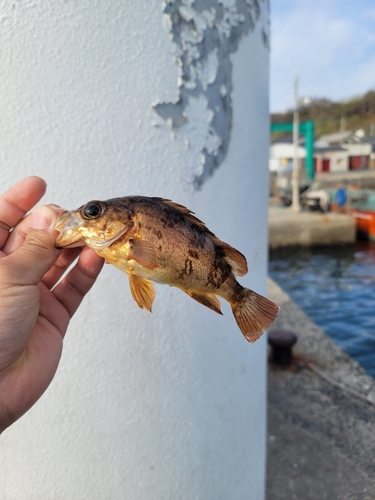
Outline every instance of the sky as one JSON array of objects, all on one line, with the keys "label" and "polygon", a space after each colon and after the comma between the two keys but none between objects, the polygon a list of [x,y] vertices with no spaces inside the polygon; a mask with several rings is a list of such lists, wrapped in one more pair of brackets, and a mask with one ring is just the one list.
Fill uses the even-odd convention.
[{"label": "sky", "polygon": [[271,51],[270,56],[271,69],[270,80],[271,85],[270,96],[270,104],[271,112],[281,112],[294,107],[294,79],[297,74],[299,78],[299,93],[300,97],[319,98],[327,98],[331,100],[346,100],[363,94],[369,90],[375,90],[375,0],[270,0]]}]

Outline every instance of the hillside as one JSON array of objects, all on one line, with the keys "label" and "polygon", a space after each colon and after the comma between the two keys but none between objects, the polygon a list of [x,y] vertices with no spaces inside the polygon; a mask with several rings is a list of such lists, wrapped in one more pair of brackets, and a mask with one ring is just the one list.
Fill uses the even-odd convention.
[{"label": "hillside", "polygon": [[[365,135],[375,135],[375,91],[370,91],[360,97],[356,97],[346,101],[333,102],[323,98],[317,99],[313,99],[308,106],[301,107],[300,112],[300,121],[311,120],[315,122],[315,136],[318,137],[323,134],[331,133],[340,130],[353,130],[361,128],[365,130]],[[272,114],[271,119],[272,123],[292,122],[293,118],[293,109],[285,113]]]}]

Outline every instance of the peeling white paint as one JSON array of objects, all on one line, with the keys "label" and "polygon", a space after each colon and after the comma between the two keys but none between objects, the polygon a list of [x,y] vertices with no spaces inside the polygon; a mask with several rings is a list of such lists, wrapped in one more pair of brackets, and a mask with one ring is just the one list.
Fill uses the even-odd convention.
[{"label": "peeling white paint", "polygon": [[[194,116],[194,111],[190,112],[189,107],[194,106],[193,100],[205,95],[207,107],[211,112],[209,120],[205,120],[205,141],[201,144],[199,166],[194,175],[194,185],[199,188],[220,164],[226,155],[229,144],[232,119],[232,64],[229,56],[237,50],[241,39],[254,29],[255,24],[261,15],[260,0],[164,0],[164,25],[173,44],[173,52],[178,70],[177,84],[178,90],[175,102],[158,102],[153,107],[166,124],[183,136],[193,129],[185,125],[190,115]],[[264,45],[267,45],[266,27],[261,30]],[[189,143],[195,142],[189,135]]]},{"label": "peeling white paint", "polygon": [[219,68],[219,62],[217,53],[217,49],[215,49],[210,53],[208,55],[206,63],[198,62],[197,66],[198,70],[198,75],[200,78],[203,91],[206,91],[209,85],[213,84],[216,78],[217,73]]}]

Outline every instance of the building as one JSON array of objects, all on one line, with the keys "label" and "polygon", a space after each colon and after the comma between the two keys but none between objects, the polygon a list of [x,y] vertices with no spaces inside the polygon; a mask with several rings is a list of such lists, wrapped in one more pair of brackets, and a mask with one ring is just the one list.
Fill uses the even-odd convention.
[{"label": "building", "polygon": [[341,172],[349,170],[368,169],[370,164],[370,157],[375,141],[375,137],[370,136],[366,137],[363,128],[355,131],[343,131],[322,136],[315,142],[315,146],[314,163],[316,172]]},{"label": "building", "polygon": [[[365,136],[363,129],[353,131],[342,131],[331,134],[324,135],[315,141],[314,146],[314,173],[333,172],[343,172],[354,170],[375,169],[375,136]],[[282,175],[287,178],[292,169],[292,165],[294,154],[294,148],[291,137],[272,141],[270,147],[269,166],[270,172],[276,172],[278,176]],[[306,151],[303,137],[301,137],[298,149],[298,156],[303,176],[306,155]]]},{"label": "building", "polygon": [[[272,142],[270,148],[269,164],[269,168],[271,172],[287,173],[292,171],[292,167],[294,154],[294,146],[291,138],[277,140]],[[297,154],[301,165],[304,166],[304,161],[306,157],[306,150],[303,144],[300,144],[298,148]]]}]

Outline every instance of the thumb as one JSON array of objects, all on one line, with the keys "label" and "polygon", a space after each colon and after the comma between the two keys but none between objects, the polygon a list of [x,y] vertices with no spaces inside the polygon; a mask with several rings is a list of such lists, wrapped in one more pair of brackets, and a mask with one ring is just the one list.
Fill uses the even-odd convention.
[{"label": "thumb", "polygon": [[58,215],[51,206],[41,206],[31,213],[31,224],[24,243],[20,248],[6,258],[6,264],[10,266],[9,270],[12,283],[19,285],[34,285],[39,283],[48,270],[51,268],[61,252],[55,248],[54,244],[57,233],[54,228]]}]

